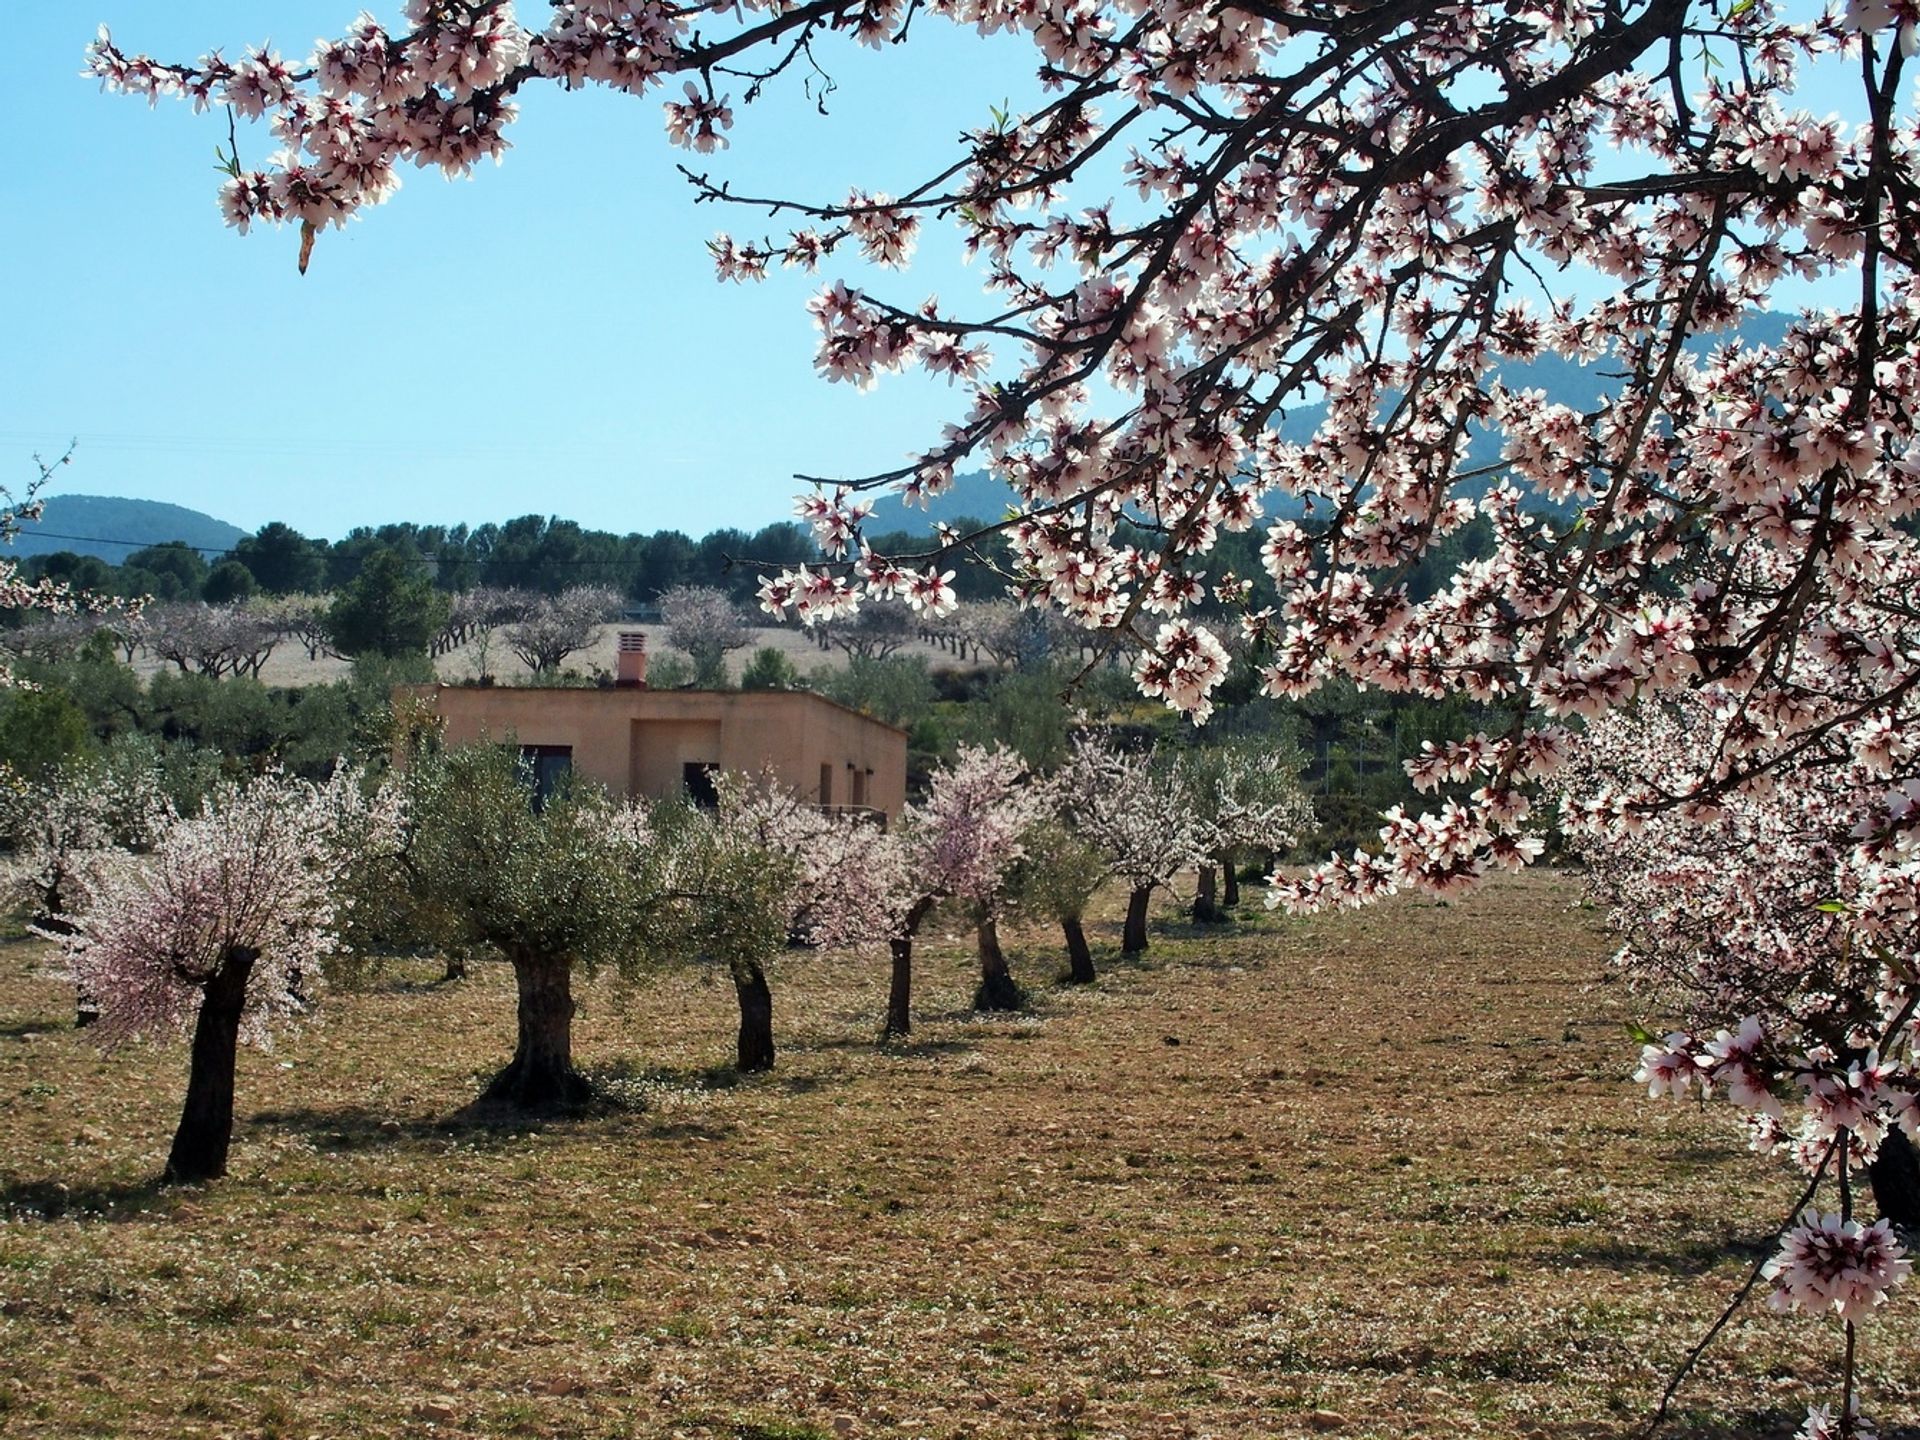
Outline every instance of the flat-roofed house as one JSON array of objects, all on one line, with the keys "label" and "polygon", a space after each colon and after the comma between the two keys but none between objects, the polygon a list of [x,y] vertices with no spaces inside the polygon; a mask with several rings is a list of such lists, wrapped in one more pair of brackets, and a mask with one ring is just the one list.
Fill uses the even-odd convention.
[{"label": "flat-roofed house", "polygon": [[446,744],[511,743],[519,745],[544,790],[568,770],[630,797],[710,799],[713,772],[771,773],[779,783],[816,805],[876,812],[891,820],[905,805],[907,733],[811,692],[663,690],[646,689],[643,639],[621,636],[620,683],[610,688],[509,687],[441,684],[407,687],[408,693],[434,713]]}]

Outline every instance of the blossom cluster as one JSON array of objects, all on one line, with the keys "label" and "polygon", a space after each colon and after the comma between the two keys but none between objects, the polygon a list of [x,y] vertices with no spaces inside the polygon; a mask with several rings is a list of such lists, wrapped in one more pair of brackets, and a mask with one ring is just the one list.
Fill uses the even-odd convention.
[{"label": "blossom cluster", "polygon": [[1768,1303],[1777,1311],[1831,1312],[1847,1322],[1863,1318],[1885,1302],[1890,1291],[1909,1277],[1912,1268],[1886,1219],[1867,1226],[1836,1214],[1808,1211],[1787,1234],[1778,1253],[1763,1266],[1762,1276],[1776,1284]]},{"label": "blossom cluster", "polygon": [[355,772],[343,770],[323,787],[272,774],[243,787],[227,785],[209,797],[202,813],[169,826],[146,861],[108,870],[63,945],[78,988],[100,1007],[99,1033],[103,1043],[187,1031],[198,1016],[204,987],[241,951],[257,956],[248,980],[240,1034],[252,1044],[266,1044],[273,1029],[306,1013],[320,980],[320,962],[337,949],[345,918],[342,880],[351,865],[399,823],[392,795],[369,801]]}]

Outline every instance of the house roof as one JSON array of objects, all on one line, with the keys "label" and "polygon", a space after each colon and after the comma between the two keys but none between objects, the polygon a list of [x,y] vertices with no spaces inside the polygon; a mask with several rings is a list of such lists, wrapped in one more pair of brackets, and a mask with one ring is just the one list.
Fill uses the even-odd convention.
[{"label": "house roof", "polygon": [[871,725],[891,731],[906,739],[909,732],[865,712],[810,690],[724,690],[681,688],[660,690],[631,686],[484,686],[443,681],[428,684],[396,687],[416,694],[445,692],[470,693],[489,696],[520,695],[544,697],[550,700],[560,696],[604,696],[612,700],[627,700],[640,695],[658,696],[709,697],[731,704],[785,704],[797,702],[817,704],[838,710]]}]

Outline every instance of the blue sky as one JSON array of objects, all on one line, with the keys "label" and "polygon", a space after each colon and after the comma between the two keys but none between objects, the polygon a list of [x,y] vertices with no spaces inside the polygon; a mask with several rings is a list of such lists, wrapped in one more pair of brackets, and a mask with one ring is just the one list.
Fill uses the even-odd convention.
[{"label": "blue sky", "polygon": [[[292,59],[349,23],[363,0],[64,0],[19,8],[0,56],[0,118],[10,151],[0,169],[0,269],[8,278],[7,318],[0,344],[0,481],[30,479],[30,456],[80,444],[55,490],[167,499],[252,528],[274,518],[331,538],[356,524],[403,520],[479,523],[539,511],[618,531],[762,524],[788,514],[794,473],[857,474],[892,466],[931,441],[964,401],[945,385],[902,377],[864,394],[815,379],[806,299],[818,280],[790,275],[751,289],[716,284],[703,243],[717,230],[762,234],[758,219],[694,204],[672,165],[683,158],[732,176],[741,192],[840,197],[853,182],[899,192],[949,154],[952,137],[1031,85],[1031,46],[981,41],[934,23],[896,54],[823,47],[838,86],[823,120],[794,86],[737,115],[734,148],[719,157],[689,157],[665,142],[658,93],[644,99],[530,86],[505,164],[460,183],[412,169],[393,202],[320,239],[308,276],[296,274],[294,234],[260,228],[242,239],[219,221],[213,148],[225,139],[225,117],[103,93],[80,75],[83,48],[103,19],[123,46],[174,60],[269,40]],[[873,285],[890,299],[973,298],[978,285],[937,230],[911,272]],[[259,164],[273,147],[265,130],[241,131],[242,161]],[[398,24],[398,4],[372,3],[379,18]],[[846,262],[825,272],[872,283]]]}]

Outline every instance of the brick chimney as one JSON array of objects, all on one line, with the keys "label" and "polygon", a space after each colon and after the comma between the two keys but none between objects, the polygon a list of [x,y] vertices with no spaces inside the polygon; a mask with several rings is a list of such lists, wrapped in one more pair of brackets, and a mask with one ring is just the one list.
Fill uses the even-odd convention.
[{"label": "brick chimney", "polygon": [[618,638],[616,670],[616,686],[632,688],[646,688],[647,655],[645,633],[637,631],[621,631]]}]

